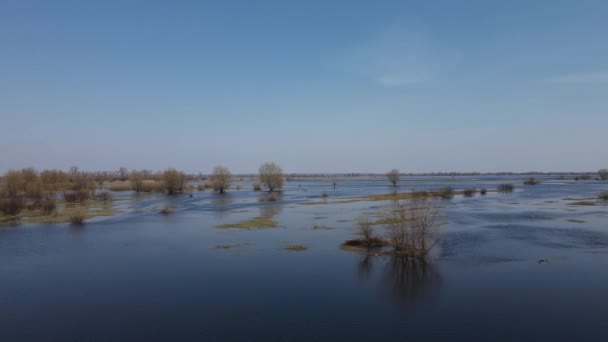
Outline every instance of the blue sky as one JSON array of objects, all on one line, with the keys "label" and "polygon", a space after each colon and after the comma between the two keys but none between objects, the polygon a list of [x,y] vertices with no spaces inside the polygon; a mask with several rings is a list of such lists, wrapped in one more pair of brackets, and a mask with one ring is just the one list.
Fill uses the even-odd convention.
[{"label": "blue sky", "polygon": [[604,1],[132,1],[0,1],[0,170],[30,166],[41,168],[115,169],[121,166],[159,170],[171,166],[193,172],[210,172],[214,165],[224,164],[234,172],[255,172],[263,161],[276,161],[288,172],[384,172],[395,167],[404,172],[461,171],[595,170],[608,165],[608,144],[605,140],[608,127],[608,2]]}]

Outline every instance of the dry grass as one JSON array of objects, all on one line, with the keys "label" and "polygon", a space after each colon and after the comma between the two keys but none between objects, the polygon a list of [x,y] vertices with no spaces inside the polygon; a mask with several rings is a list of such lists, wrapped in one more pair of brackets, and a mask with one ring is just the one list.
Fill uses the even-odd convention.
[{"label": "dry grass", "polygon": [[296,244],[294,245],[289,245],[283,248],[284,250],[293,251],[304,251],[308,249],[308,247],[303,245]]},{"label": "dry grass", "polygon": [[169,215],[173,213],[174,211],[174,209],[169,205],[165,205],[160,209],[160,213],[164,215]]},{"label": "dry grass", "polygon": [[216,226],[216,228],[233,228],[248,229],[269,228],[273,228],[278,227],[278,222],[274,220],[269,216],[258,216],[251,219],[235,223],[229,224],[224,224]]},{"label": "dry grass", "polygon": [[115,192],[125,191],[129,191],[133,190],[133,186],[132,182],[128,181],[110,181],[112,182],[108,182],[103,186],[107,189],[111,191],[117,191]]},{"label": "dry grass", "polygon": [[75,211],[69,216],[69,222],[73,225],[83,225],[87,216],[87,215],[84,209],[79,209]]}]

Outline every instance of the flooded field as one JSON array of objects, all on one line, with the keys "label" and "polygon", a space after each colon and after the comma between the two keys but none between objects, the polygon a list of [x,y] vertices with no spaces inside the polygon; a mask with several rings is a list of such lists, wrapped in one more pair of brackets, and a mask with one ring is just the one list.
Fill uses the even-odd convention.
[{"label": "flooded field", "polygon": [[[608,182],[545,178],[537,185],[522,185],[524,177],[409,177],[401,181],[398,191],[427,190],[450,186],[457,190],[487,188],[488,194],[435,200],[441,208],[442,238],[425,264],[393,256],[377,256],[340,249],[342,242],[355,237],[355,219],[362,211],[375,216],[391,203],[364,196],[388,194],[394,191],[384,176],[377,178],[339,178],[335,189],[329,179],[290,179],[275,202],[266,193],[253,191],[249,181],[238,182],[224,196],[207,190],[171,197],[159,194],[136,196],[130,192],[113,192],[119,215],[94,218],[81,228],[63,224],[28,224],[0,227],[0,341],[28,340],[39,341],[199,340],[245,341],[252,340],[279,341],[372,341],[386,339],[426,341],[471,339],[519,341],[543,338],[559,341],[608,339],[604,324],[608,307],[608,205],[597,199],[597,193],[608,188]],[[499,183],[514,183],[516,191],[504,194],[494,191]],[[161,215],[158,210],[166,204],[174,208],[172,215]],[[374,226],[377,234],[384,234],[382,225]]]}]

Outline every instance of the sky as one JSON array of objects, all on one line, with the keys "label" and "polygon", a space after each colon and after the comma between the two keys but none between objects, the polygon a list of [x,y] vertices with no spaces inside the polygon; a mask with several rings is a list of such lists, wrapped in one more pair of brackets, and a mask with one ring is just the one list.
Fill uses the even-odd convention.
[{"label": "sky", "polygon": [[190,172],[209,173],[216,164],[228,166],[233,173],[253,173],[265,161],[275,161],[287,172],[385,172],[395,167],[404,172],[480,171],[592,171],[608,166],[608,1],[516,1],[54,1],[0,0],[0,171],[25,167],[66,169],[75,164],[84,170],[143,169],[162,170],[170,166]]}]

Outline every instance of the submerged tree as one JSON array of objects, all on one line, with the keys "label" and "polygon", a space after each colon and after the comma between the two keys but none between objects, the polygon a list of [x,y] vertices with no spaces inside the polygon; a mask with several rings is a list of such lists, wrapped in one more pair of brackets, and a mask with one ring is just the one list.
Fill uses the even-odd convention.
[{"label": "submerged tree", "polygon": [[164,187],[168,194],[172,195],[183,190],[184,185],[186,181],[186,176],[184,173],[172,168],[169,168],[163,172],[162,179]]},{"label": "submerged tree", "polygon": [[283,171],[281,167],[274,163],[265,163],[261,165],[259,170],[260,178],[261,183],[268,188],[271,193],[276,189],[282,189],[284,181],[284,176]]},{"label": "submerged tree", "polygon": [[439,220],[440,214],[439,209],[430,202],[424,201],[415,201],[403,202],[395,201],[393,205],[386,213],[384,218],[387,223],[387,233],[390,243],[398,254],[408,257],[412,257],[424,259],[439,240]]},{"label": "submerged tree", "polygon": [[398,169],[393,169],[387,173],[387,176],[389,180],[393,185],[395,188],[397,185],[397,184],[400,180],[400,173]]},{"label": "submerged tree", "polygon": [[221,195],[229,188],[232,180],[232,176],[228,168],[221,166],[215,166],[212,173],[210,177],[213,188],[215,191],[219,191]]}]

